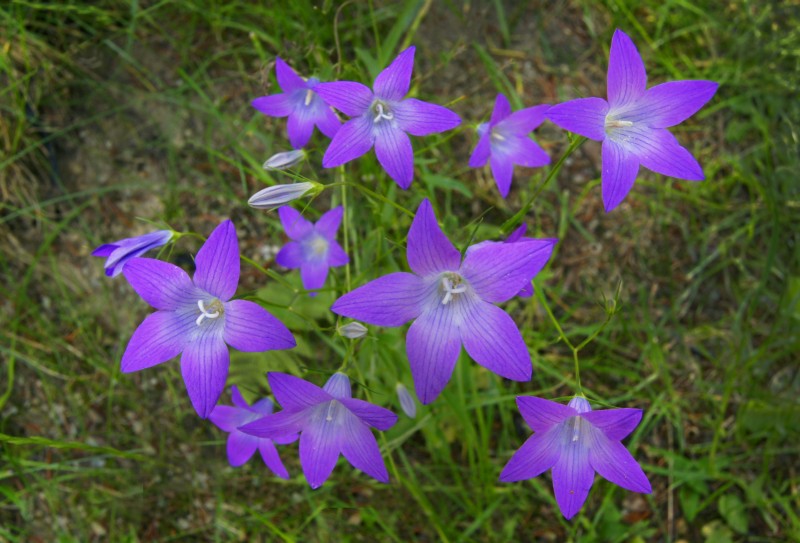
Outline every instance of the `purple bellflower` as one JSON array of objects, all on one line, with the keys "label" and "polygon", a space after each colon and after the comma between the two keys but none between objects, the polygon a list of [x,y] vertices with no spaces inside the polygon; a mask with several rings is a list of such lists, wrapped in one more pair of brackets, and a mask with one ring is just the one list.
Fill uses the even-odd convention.
[{"label": "purple bellflower", "polygon": [[662,175],[689,180],[703,180],[704,176],[701,166],[667,129],[680,123],[698,111],[716,92],[718,84],[712,81],[688,80],[669,82],[646,89],[647,77],[641,56],[629,36],[617,29],[612,40],[607,78],[608,101],[597,97],[572,100],[552,107],[545,113],[548,119],[562,128],[602,143],[602,170],[601,177],[604,206],[607,212],[619,205],[631,189],[637,176],[640,165]]},{"label": "purple bellflower", "polygon": [[508,99],[502,94],[498,94],[490,120],[478,126],[479,141],[469,160],[469,166],[475,168],[482,167],[489,161],[494,178],[501,195],[505,198],[509,192],[515,164],[530,167],[540,167],[549,164],[550,158],[539,145],[529,138],[529,134],[544,121],[549,105],[542,105],[523,109],[512,113]]},{"label": "purple bellflower", "polygon": [[527,424],[535,431],[511,458],[501,473],[500,481],[513,482],[535,477],[551,468],[555,497],[563,515],[568,519],[572,518],[582,507],[593,484],[595,471],[611,482],[633,492],[652,493],[652,488],[640,466],[620,441],[632,432],[641,420],[642,412],[638,409],[616,409],[593,411],[585,398],[576,396],[566,405],[536,397],[519,396],[516,403]]},{"label": "purple bellflower", "polygon": [[230,300],[237,288],[240,272],[238,241],[233,223],[227,219],[215,229],[195,256],[196,269],[193,280],[180,268],[170,263],[148,258],[136,258],[127,264],[123,273],[136,292],[157,311],[146,317],[133,334],[122,357],[121,368],[125,374],[154,366],[181,354],[181,371],[191,401],[200,418],[208,418],[225,386],[229,364],[228,344],[241,351],[252,352],[293,348],[296,344],[291,332],[277,319],[256,303],[243,300]]},{"label": "purple bellflower", "polygon": [[110,277],[114,277],[121,273],[127,262],[134,258],[138,257],[152,249],[165,245],[173,238],[174,233],[169,230],[160,230],[132,238],[128,238],[101,245],[92,252],[92,256],[103,257],[108,257],[104,265],[106,275]]},{"label": "purple bellflower", "polygon": [[410,98],[404,99],[409,89],[413,67],[415,50],[413,46],[400,53],[391,64],[378,75],[373,84],[374,92],[361,83],[346,81],[321,83],[314,89],[325,101],[351,117],[332,140],[323,157],[323,167],[329,168],[341,165],[365,154],[374,146],[377,159],[391,178],[404,190],[410,186],[414,173],[413,149],[408,135],[423,136],[452,129],[460,124],[461,120],[455,113],[445,107]]},{"label": "purple bellflower", "polygon": [[313,77],[306,79],[302,78],[280,58],[276,58],[276,72],[278,83],[284,93],[260,97],[252,101],[252,106],[265,115],[276,117],[288,117],[287,129],[291,146],[297,149],[304,147],[310,139],[315,125],[329,138],[333,138],[340,128],[341,123],[337,116],[325,102],[315,91],[315,87],[320,83],[318,79]]},{"label": "purple bellflower", "polygon": [[414,321],[407,333],[406,348],[418,398],[424,405],[434,401],[449,380],[463,345],[470,356],[479,364],[505,378],[520,381],[530,380],[532,372],[531,359],[527,347],[517,326],[508,314],[493,304],[506,301],[518,294],[545,265],[557,240],[545,239],[508,243],[485,241],[467,248],[464,260],[439,227],[430,202],[426,198],[420,206],[409,230],[407,241],[407,260],[412,273],[399,272],[386,275],[364,285],[338,299],[331,308],[333,312],[379,326],[400,326],[409,321]]},{"label": "purple bellflower", "polygon": [[331,376],[323,388],[291,375],[272,372],[268,374],[269,384],[278,403],[283,407],[282,411],[250,423],[240,428],[244,432],[260,437],[275,439],[300,432],[299,450],[302,469],[310,486],[315,489],[321,486],[328,478],[336,464],[340,453],[356,468],[386,484],[389,479],[377,442],[369,427],[384,431],[396,424],[397,416],[389,410],[352,397],[349,379],[345,374],[338,372]]},{"label": "purple bellflower", "polygon": [[238,467],[246,463],[258,449],[266,466],[276,475],[287,480],[289,475],[281,460],[275,447],[275,443],[283,445],[297,440],[298,435],[283,436],[274,440],[267,438],[260,438],[240,431],[238,427],[272,414],[274,403],[268,398],[264,398],[256,402],[251,406],[244,399],[235,385],[232,389],[232,400],[235,406],[217,405],[210,414],[209,420],[220,429],[230,434],[227,441],[227,454],[230,465],[234,467]]},{"label": "purple bellflower", "polygon": [[[303,285],[306,290],[320,289],[324,286],[329,268],[346,265],[350,259],[335,239],[342,218],[343,208],[339,206],[326,212],[316,223],[312,223],[303,218],[299,212],[288,206],[282,206],[278,211],[283,227],[290,240],[277,254],[276,261],[279,265],[292,269],[299,268]],[[309,295],[315,297],[317,293],[313,292]]]}]

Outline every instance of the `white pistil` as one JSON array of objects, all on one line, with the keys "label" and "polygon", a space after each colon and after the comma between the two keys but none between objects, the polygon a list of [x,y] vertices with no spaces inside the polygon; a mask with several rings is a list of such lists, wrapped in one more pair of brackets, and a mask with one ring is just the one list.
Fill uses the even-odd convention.
[{"label": "white pistil", "polygon": [[221,313],[218,309],[212,313],[207,311],[202,300],[198,300],[197,304],[199,309],[200,309],[201,313],[195,321],[197,326],[200,326],[204,318],[215,319],[219,317]]},{"label": "white pistil", "polygon": [[305,98],[304,103],[305,107],[310,105],[313,98],[313,93],[312,89],[308,89]]},{"label": "white pistil", "polygon": [[492,139],[499,142],[505,141],[507,139],[501,134],[493,130],[490,137]]},{"label": "white pistil", "polygon": [[605,124],[606,128],[621,128],[630,127],[634,124],[632,121],[616,120],[607,120]]},{"label": "white pistil", "polygon": [[334,405],[335,401],[331,401],[329,404],[327,411],[326,417],[326,421],[331,422],[333,419],[333,413]]},{"label": "white pistil", "polygon": [[373,122],[376,123],[380,121],[381,119],[392,120],[394,116],[390,111],[384,112],[383,104],[379,102],[376,104],[377,114]]},{"label": "white pistil", "polygon": [[457,284],[454,288],[452,280],[447,277],[443,277],[441,282],[442,288],[445,292],[445,294],[442,300],[442,305],[446,305],[453,299],[453,295],[462,293],[467,290],[467,285],[462,283],[463,284]]},{"label": "white pistil", "polygon": [[574,417],[573,422],[572,420],[573,430],[572,442],[577,442],[579,438],[581,422],[581,418],[579,417]]}]

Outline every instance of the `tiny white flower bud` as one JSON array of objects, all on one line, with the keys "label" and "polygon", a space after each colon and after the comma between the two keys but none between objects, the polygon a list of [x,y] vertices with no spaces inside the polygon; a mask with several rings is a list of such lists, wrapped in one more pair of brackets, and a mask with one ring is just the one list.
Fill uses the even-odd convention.
[{"label": "tiny white flower bud", "polygon": [[403,383],[398,382],[396,385],[396,390],[400,403],[402,409],[407,416],[414,419],[416,415],[416,403],[408,390]]},{"label": "tiny white flower bud", "polygon": [[252,207],[258,209],[272,210],[304,196],[310,196],[316,194],[322,190],[323,185],[313,182],[302,182],[300,183],[277,185],[265,188],[255,194],[248,200],[248,204]]},{"label": "tiny white flower bud", "polygon": [[283,152],[280,152],[272,156],[263,164],[263,168],[269,170],[280,170],[287,169],[296,165],[305,157],[305,151],[301,149]]},{"label": "tiny white flower bud", "polygon": [[356,339],[362,337],[367,333],[368,329],[362,324],[358,322],[352,322],[339,328],[338,331],[340,335],[346,338],[352,339]]}]

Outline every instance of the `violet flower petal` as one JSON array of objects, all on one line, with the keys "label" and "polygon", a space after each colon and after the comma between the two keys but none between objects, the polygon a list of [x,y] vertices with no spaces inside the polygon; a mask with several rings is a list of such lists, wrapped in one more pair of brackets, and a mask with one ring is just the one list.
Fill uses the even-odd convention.
[{"label": "violet flower petal", "polygon": [[665,128],[679,124],[693,115],[712,98],[718,87],[717,82],[702,80],[685,80],[662,83],[647,90],[641,100],[625,108],[625,119],[635,122],[645,122],[650,128]]},{"label": "violet flower petal", "polygon": [[227,451],[228,460],[231,466],[236,467],[242,466],[250,459],[257,449],[260,440],[259,438],[239,431],[234,429],[230,434],[228,438],[226,447]]},{"label": "violet flower petal", "polygon": [[408,233],[407,240],[407,257],[408,265],[415,274],[422,276],[426,276],[448,271],[454,271],[458,269],[462,257],[459,252],[445,235],[439,226],[430,202],[426,197],[420,205]]},{"label": "violet flower petal", "polygon": [[584,503],[593,484],[594,478],[594,471],[588,460],[589,450],[579,441],[569,441],[565,444],[562,440],[560,444],[560,456],[552,470],[552,479],[556,500],[565,518],[570,519],[578,512]]},{"label": "violet flower petal", "polygon": [[263,460],[266,466],[277,476],[284,479],[289,479],[289,474],[279,456],[276,448],[272,440],[266,439],[258,439],[258,449]]},{"label": "violet flower petal", "polygon": [[371,149],[375,140],[375,134],[373,130],[373,121],[365,115],[350,120],[341,127],[333,138],[324,155],[322,163],[323,167],[328,168],[339,166],[363,155]]},{"label": "violet flower petal", "polygon": [[493,154],[491,155],[490,162],[492,173],[501,196],[505,198],[509,192],[513,177],[514,164],[506,158]]},{"label": "violet flower petal", "polygon": [[303,217],[297,210],[289,206],[283,206],[278,209],[279,217],[284,230],[291,240],[300,240],[310,233],[313,229],[314,225]]},{"label": "violet flower petal", "polygon": [[336,233],[340,226],[343,215],[343,208],[341,205],[331,209],[322,215],[315,225],[316,231],[327,239],[333,241],[336,237]]},{"label": "violet flower petal", "polygon": [[238,241],[234,225],[230,220],[226,220],[216,227],[195,257],[196,269],[194,277],[194,282],[197,286],[223,301],[229,300],[235,293],[239,281],[240,269]]},{"label": "violet flower petal", "polygon": [[377,123],[376,135],[374,143],[376,155],[380,164],[394,181],[404,190],[408,189],[413,180],[414,174],[414,157],[411,142],[406,133],[387,122]]},{"label": "violet flower petal", "polygon": [[454,312],[447,306],[439,305],[416,319],[409,329],[406,338],[406,350],[417,395],[422,404],[428,404],[436,399],[450,379],[461,349],[461,343],[458,333],[458,329],[453,323]]},{"label": "violet flower petal", "polygon": [[[517,396],[516,401],[519,411],[530,428],[536,432],[544,432],[567,419],[578,414],[576,410],[567,405],[537,397],[529,396]],[[597,413],[606,413],[610,411],[598,411]]]},{"label": "violet flower petal", "polygon": [[348,438],[341,440],[341,452],[352,466],[371,476],[382,483],[389,483],[389,477],[375,437],[367,426],[355,415],[349,413],[343,416],[344,426],[343,431]]},{"label": "violet flower petal", "polygon": [[198,415],[204,419],[208,417],[214,408],[225,386],[229,364],[229,354],[228,349],[220,335],[212,331],[200,334],[184,349],[181,359],[181,372],[191,401]]},{"label": "violet flower petal", "polygon": [[604,140],[606,136],[605,129],[605,121],[609,108],[608,102],[601,98],[592,97],[573,100],[550,107],[544,116],[552,122],[562,128],[593,140],[600,141]]},{"label": "violet flower petal", "polygon": [[268,116],[277,117],[286,117],[292,115],[295,109],[295,104],[289,94],[276,94],[257,98],[251,101],[251,106],[260,112]]},{"label": "violet flower petal", "polygon": [[532,364],[528,349],[516,324],[507,313],[498,307],[478,299],[469,305],[460,328],[462,342],[469,356],[480,365],[505,378],[518,381],[529,381],[532,374]]},{"label": "violet flower petal", "polygon": [[674,135],[664,129],[647,130],[640,139],[635,154],[642,166],[662,175],[688,180],[699,181],[705,178],[702,168],[689,151],[680,145]]},{"label": "violet flower petal", "polygon": [[512,482],[524,480],[536,477],[554,466],[560,457],[560,450],[559,443],[560,433],[557,428],[550,431],[532,434],[512,456],[501,472],[499,480],[505,482]]},{"label": "violet flower petal", "polygon": [[323,390],[329,394],[334,398],[339,399],[348,399],[352,397],[351,387],[348,375],[341,372],[336,372],[331,375],[323,387]]},{"label": "violet flower petal", "polygon": [[627,449],[618,441],[609,439],[599,430],[595,428],[590,432],[591,440],[588,453],[588,462],[594,470],[607,480],[628,490],[641,493],[652,493],[652,488],[646,476],[640,466]]},{"label": "violet flower petal", "polygon": [[171,311],[157,311],[146,317],[133,334],[122,357],[121,370],[124,374],[148,368],[169,360],[182,352],[189,340],[190,335],[195,325],[193,315],[186,315]]},{"label": "violet flower petal", "polygon": [[316,124],[322,133],[329,138],[333,138],[341,127],[342,123],[337,116],[325,102],[320,99],[321,104],[315,111]]},{"label": "violet flower petal", "polygon": [[496,125],[511,114],[512,110],[510,103],[506,96],[502,93],[498,93],[490,119],[489,126],[492,127]]},{"label": "violet flower petal", "polygon": [[605,210],[609,212],[622,202],[633,186],[639,169],[639,162],[619,145],[608,139],[603,142],[602,149],[602,171],[601,175],[602,193]]},{"label": "violet flower petal", "polygon": [[287,123],[287,131],[291,146],[295,149],[300,149],[307,145],[311,138],[315,124],[313,113],[309,108],[301,108],[295,110],[295,114],[289,116]]},{"label": "violet flower petal", "polygon": [[382,99],[394,101],[401,100],[408,92],[413,69],[415,50],[415,46],[410,46],[399,54],[375,79],[373,87],[376,96]]},{"label": "violet flower petal", "polygon": [[522,109],[512,113],[497,124],[497,127],[505,133],[516,134],[522,136],[526,136],[544,122],[545,118],[545,114],[552,106],[543,104]]},{"label": "violet flower petal", "polygon": [[461,118],[451,110],[443,106],[415,99],[409,98],[395,105],[393,112],[397,127],[413,136],[424,136],[453,129],[461,123]]},{"label": "violet flower petal", "polygon": [[238,430],[259,437],[273,439],[277,441],[281,438],[295,435],[303,429],[308,420],[309,415],[305,409],[298,411],[282,411],[264,417],[239,427]]},{"label": "violet flower petal", "polygon": [[159,260],[147,258],[136,258],[127,263],[123,270],[123,274],[131,286],[143,300],[156,309],[172,311],[185,306],[188,300],[202,296],[194,285],[186,272],[175,265]]},{"label": "violet flower petal", "polygon": [[277,80],[280,87],[285,93],[290,93],[293,91],[306,88],[307,84],[284,60],[279,57],[276,57],[275,67]]},{"label": "violet flower petal", "polygon": [[341,435],[336,424],[320,416],[307,424],[300,436],[299,451],[301,465],[306,478],[311,488],[315,489],[320,487],[328,478],[336,465],[341,447]]},{"label": "violet flower petal", "polygon": [[[321,289],[324,285],[330,268],[326,262],[317,263],[311,262],[305,262],[300,269],[301,279],[304,289],[309,290],[316,290]],[[311,292],[310,291],[309,296],[314,297],[319,293]]]},{"label": "violet flower petal", "polygon": [[532,239],[528,241],[519,241],[514,243],[486,242],[473,246],[468,249],[460,271],[481,299],[488,302],[495,303],[506,301],[516,295],[544,266],[550,257],[557,239]]},{"label": "violet flower petal", "polygon": [[296,342],[292,334],[284,324],[265,309],[254,302],[243,300],[234,300],[224,304],[225,317],[223,337],[226,343],[240,351],[247,352],[259,352],[269,350],[276,350],[289,349],[296,346]]},{"label": "violet flower petal", "polygon": [[332,305],[331,309],[334,313],[378,326],[399,326],[419,316],[422,311],[422,302],[424,294],[424,283],[421,278],[413,274],[402,272],[396,272],[378,278],[342,296]]},{"label": "violet flower petal", "polygon": [[305,258],[301,244],[295,241],[291,241],[287,243],[280,249],[275,258],[275,262],[281,266],[290,269],[296,269],[301,267],[305,263]]},{"label": "violet flower petal", "polygon": [[360,83],[349,81],[330,82],[320,83],[314,87],[314,91],[328,104],[334,107],[342,112],[346,115],[353,117],[359,116],[369,109],[373,99],[373,93],[369,88]]},{"label": "violet flower petal", "polygon": [[594,427],[600,429],[610,440],[620,440],[626,437],[634,430],[641,420],[643,412],[639,409],[629,408],[621,408],[619,409],[611,409],[587,412],[580,416],[590,422]]},{"label": "violet flower petal", "polygon": [[487,130],[481,135],[477,144],[470,157],[468,165],[473,168],[483,167],[489,159],[491,154],[490,132]]},{"label": "violet flower petal", "polygon": [[349,258],[341,246],[335,240],[331,240],[330,243],[328,253],[328,264],[332,267],[336,267],[345,265],[349,262]]},{"label": "violet flower petal", "polygon": [[613,35],[609,58],[609,63],[607,77],[607,91],[609,104],[613,107],[617,107],[635,101],[645,93],[647,78],[642,58],[630,37],[618,28]]},{"label": "violet flower petal", "polygon": [[389,429],[397,422],[398,418],[393,412],[387,409],[373,404],[363,400],[352,398],[345,398],[339,400],[343,405],[363,422],[379,430],[384,431]]},{"label": "violet flower petal", "polygon": [[300,410],[308,408],[323,402],[329,401],[334,398],[321,388],[300,378],[285,373],[275,372],[269,372],[267,375],[272,392],[276,399],[283,409]]}]

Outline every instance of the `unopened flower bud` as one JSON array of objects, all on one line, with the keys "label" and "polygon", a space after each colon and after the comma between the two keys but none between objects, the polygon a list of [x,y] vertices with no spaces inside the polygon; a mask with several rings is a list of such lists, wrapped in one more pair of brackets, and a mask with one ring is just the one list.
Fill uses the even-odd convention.
[{"label": "unopened flower bud", "polygon": [[396,390],[403,412],[410,418],[415,418],[416,414],[416,403],[408,390],[403,383],[398,382],[396,385]]},{"label": "unopened flower bud", "polygon": [[352,322],[339,328],[338,331],[340,335],[346,338],[352,339],[356,339],[362,337],[367,333],[368,329],[362,324],[358,322]]},{"label": "unopened flower bud", "polygon": [[269,170],[282,170],[290,168],[299,163],[305,156],[305,151],[301,149],[293,150],[292,151],[280,152],[272,156],[263,164],[263,168]]},{"label": "unopened flower bud", "polygon": [[272,210],[304,196],[311,196],[317,194],[323,189],[323,185],[313,182],[302,182],[300,183],[277,185],[266,188],[256,193],[248,200],[248,204],[252,207],[257,209]]}]

